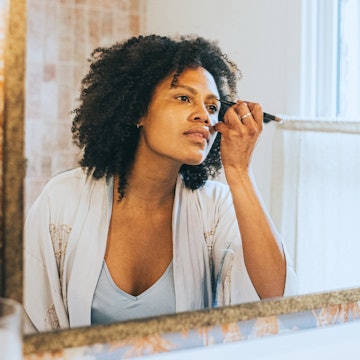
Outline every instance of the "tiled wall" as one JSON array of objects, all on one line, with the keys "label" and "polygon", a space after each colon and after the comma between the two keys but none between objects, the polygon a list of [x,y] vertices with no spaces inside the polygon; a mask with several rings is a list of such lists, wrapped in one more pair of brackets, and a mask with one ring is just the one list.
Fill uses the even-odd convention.
[{"label": "tiled wall", "polygon": [[71,118],[70,111],[75,108],[76,100],[79,95],[80,81],[87,71],[87,60],[92,50],[99,46],[106,46],[140,33],[141,0],[28,0],[27,61],[26,94],[25,149],[27,161],[27,170],[25,184],[25,214],[45,183],[55,174],[76,166],[76,150],[72,144],[71,135]]}]

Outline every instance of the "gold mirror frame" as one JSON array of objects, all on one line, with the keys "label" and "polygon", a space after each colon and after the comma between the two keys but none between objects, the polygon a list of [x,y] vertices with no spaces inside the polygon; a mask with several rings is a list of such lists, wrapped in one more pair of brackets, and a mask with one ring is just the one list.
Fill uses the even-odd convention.
[{"label": "gold mirror frame", "polygon": [[136,320],[108,325],[100,325],[88,327],[82,327],[24,336],[24,355],[28,354],[50,352],[73,347],[80,347],[93,344],[104,344],[170,333],[183,333],[190,330],[207,328],[254,319],[261,317],[267,317],[299,312],[356,302],[360,300],[360,288],[332,292],[266,300],[220,308],[174,314],[141,320]]},{"label": "gold mirror frame", "polygon": [[[3,154],[3,168],[2,227],[0,233],[1,237],[2,255],[0,283],[1,295],[22,301],[22,238],[23,216],[23,182],[25,173],[24,142],[24,120],[25,96],[24,92],[26,35],[26,0],[9,1],[7,12],[8,21],[6,38],[5,65],[5,96]],[[262,301],[222,308],[183,313],[141,320],[131,321],[109,325],[80,328],[28,335],[24,337],[24,355],[55,351],[61,349],[126,340],[131,338],[172,333],[248,320],[260,317],[271,316],[310,310],[316,308],[332,306],[360,301],[360,288],[317,294],[306,295]]]},{"label": "gold mirror frame", "polygon": [[1,286],[2,295],[22,302],[22,244],[23,210],[23,182],[25,174],[24,157],[24,121],[25,97],[24,93],[25,71],[26,25],[26,0],[19,0],[15,1],[9,1],[5,7],[5,40],[4,63],[4,96],[3,133],[3,172],[2,185],[3,189],[2,204],[2,242],[2,252],[3,258],[1,271],[3,271]]}]

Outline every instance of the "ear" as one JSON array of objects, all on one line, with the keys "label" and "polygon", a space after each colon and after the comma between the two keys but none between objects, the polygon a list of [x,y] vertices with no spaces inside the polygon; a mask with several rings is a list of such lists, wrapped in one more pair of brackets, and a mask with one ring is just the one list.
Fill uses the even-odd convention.
[{"label": "ear", "polygon": [[145,116],[143,116],[140,118],[139,119],[137,123],[136,126],[139,130],[139,128],[144,126],[145,120]]}]

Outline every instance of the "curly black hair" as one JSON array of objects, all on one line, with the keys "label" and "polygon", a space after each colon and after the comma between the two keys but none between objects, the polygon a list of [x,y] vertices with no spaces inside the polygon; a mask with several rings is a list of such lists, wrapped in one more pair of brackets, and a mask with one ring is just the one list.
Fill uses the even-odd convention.
[{"label": "curly black hair", "polygon": [[[71,130],[74,144],[84,151],[79,164],[96,179],[118,175],[120,179],[118,188],[119,200],[124,197],[127,184],[127,178],[132,166],[139,139],[139,130],[136,126],[139,119],[145,115],[157,85],[173,72],[172,84],[176,83],[177,79],[186,68],[202,67],[212,74],[221,97],[231,99],[235,98],[237,81],[241,74],[237,66],[230,61],[215,42],[193,35],[187,35],[176,38],[154,35],[131,37],[122,43],[117,43],[107,48],[101,47],[94,50],[89,60],[91,69],[81,82],[80,105],[73,111],[74,117]],[[186,188],[197,189],[204,185],[207,179],[215,177],[221,168],[220,147],[220,135],[219,133],[206,159],[199,165],[182,165],[180,169]],[[222,105],[219,115],[219,121],[223,118],[225,110]]]}]

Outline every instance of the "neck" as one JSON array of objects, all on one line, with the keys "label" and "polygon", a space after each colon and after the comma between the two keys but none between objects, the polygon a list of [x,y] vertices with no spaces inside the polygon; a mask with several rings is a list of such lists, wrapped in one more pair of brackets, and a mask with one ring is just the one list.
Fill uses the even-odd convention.
[{"label": "neck", "polygon": [[[137,207],[146,208],[158,208],[169,202],[172,202],[174,197],[175,189],[177,178],[178,170],[169,172],[159,168],[150,170],[148,166],[139,167],[135,164],[127,180],[128,184],[126,189],[125,198],[121,201],[130,204],[136,204]],[[118,192],[117,194],[119,179],[116,175],[114,179],[114,199],[117,199]]]}]

